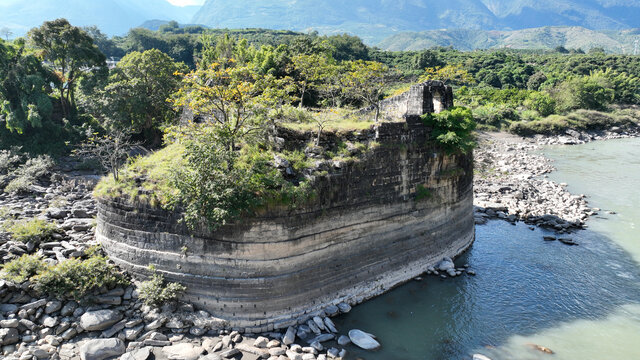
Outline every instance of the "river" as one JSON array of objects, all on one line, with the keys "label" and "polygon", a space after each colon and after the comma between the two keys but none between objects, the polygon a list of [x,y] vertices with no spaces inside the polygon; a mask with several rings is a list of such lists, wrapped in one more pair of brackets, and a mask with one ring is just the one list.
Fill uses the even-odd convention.
[{"label": "river", "polygon": [[[505,359],[640,359],[640,237],[635,227],[640,221],[640,139],[623,139],[595,142],[578,146],[550,147],[544,150],[545,155],[555,160],[556,171],[550,175],[554,181],[568,183],[571,193],[588,195],[590,205],[604,210],[588,221],[589,228],[572,235],[580,246],[567,246],[557,241],[543,242],[543,235],[553,233],[540,229],[531,230],[524,224],[512,225],[504,221],[493,221],[476,227],[476,242],[468,252],[456,261],[457,266],[468,263],[477,275],[445,280],[428,276],[422,281],[413,281],[354,308],[351,312],[336,319],[339,329],[357,328],[375,334],[383,345],[378,352],[367,352],[348,345],[348,359],[388,360],[471,359],[472,354],[483,354],[494,360]],[[555,354],[549,355],[534,348],[531,344],[537,344],[552,350]]]}]

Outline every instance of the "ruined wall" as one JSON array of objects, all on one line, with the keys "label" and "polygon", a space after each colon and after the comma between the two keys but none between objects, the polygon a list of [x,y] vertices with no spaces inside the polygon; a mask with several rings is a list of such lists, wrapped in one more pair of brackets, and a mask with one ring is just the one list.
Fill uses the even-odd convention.
[{"label": "ruined wall", "polygon": [[[188,300],[206,309],[216,316],[228,320],[233,328],[253,332],[259,332],[287,326],[326,307],[344,301],[354,305],[418,275],[445,256],[454,256],[465,250],[474,240],[474,225],[472,203],[472,157],[468,155],[445,155],[427,141],[430,132],[417,117],[409,117],[405,123],[380,123],[379,146],[358,163],[348,164],[317,180],[317,199],[307,207],[295,210],[279,208],[268,209],[263,215],[224,227],[213,233],[203,231],[191,232],[178,222],[180,215],[142,205],[133,205],[123,201],[99,200],[97,236],[112,259],[125,268],[141,275],[148,275],[147,266],[152,263],[170,280],[186,284]],[[429,190],[418,195],[419,185]],[[187,247],[186,255],[180,250]]]},{"label": "ruined wall", "polygon": [[[428,113],[438,113],[453,106],[453,91],[451,87],[446,85],[440,81],[428,81],[423,83],[414,85],[406,92],[394,97],[388,98],[380,102],[380,111],[382,119],[391,120],[397,120],[407,116],[421,115]],[[375,107],[368,107],[360,110],[361,114],[373,111]]]}]

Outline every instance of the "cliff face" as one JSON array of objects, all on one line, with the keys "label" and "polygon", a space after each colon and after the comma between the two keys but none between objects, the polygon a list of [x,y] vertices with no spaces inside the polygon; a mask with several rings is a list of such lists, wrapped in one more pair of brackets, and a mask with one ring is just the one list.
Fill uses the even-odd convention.
[{"label": "cliff face", "polygon": [[429,141],[430,129],[424,126],[418,116],[407,116],[405,122],[381,123],[379,129],[378,146],[358,162],[347,164],[316,180],[316,199],[306,207],[293,210],[281,208],[267,209],[259,216],[226,226],[215,232],[199,231],[191,232],[178,222],[179,214],[128,203],[121,200],[100,200],[97,236],[112,259],[124,268],[143,276],[148,275],[147,266],[152,263],[170,280],[186,284],[188,300],[229,321],[231,327],[251,332],[260,332],[287,326],[332,304],[343,302],[355,304],[382,293],[418,275],[445,256],[457,256],[474,241],[473,197],[472,184],[473,172],[471,155],[445,155]]}]

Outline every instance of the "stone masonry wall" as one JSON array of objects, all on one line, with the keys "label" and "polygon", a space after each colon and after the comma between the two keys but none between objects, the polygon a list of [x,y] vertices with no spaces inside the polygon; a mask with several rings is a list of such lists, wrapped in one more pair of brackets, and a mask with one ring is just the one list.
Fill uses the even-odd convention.
[{"label": "stone masonry wall", "polygon": [[[396,120],[406,116],[411,116],[420,115],[428,113],[438,113],[453,106],[453,91],[451,87],[446,85],[440,81],[428,81],[423,83],[414,85],[406,92],[399,95],[381,101],[379,105],[381,117],[388,120]],[[374,107],[368,107],[360,110],[361,114],[373,111]]]},{"label": "stone masonry wall", "polygon": [[[427,141],[430,131],[415,117],[408,117],[405,123],[380,123],[379,146],[358,163],[349,164],[317,180],[317,198],[310,206],[293,210],[281,208],[268,209],[261,216],[226,226],[213,233],[204,230],[191,232],[178,222],[179,214],[130,203],[103,199],[99,201],[97,236],[112,259],[121,266],[141,276],[148,276],[148,265],[153,264],[170,281],[179,281],[187,286],[187,299],[230,323],[231,328],[252,332],[258,332],[285,327],[339,302],[360,303],[420,274],[445,256],[457,256],[474,241],[474,224],[472,204],[472,155],[445,155]],[[429,191],[418,194],[419,184]]]}]

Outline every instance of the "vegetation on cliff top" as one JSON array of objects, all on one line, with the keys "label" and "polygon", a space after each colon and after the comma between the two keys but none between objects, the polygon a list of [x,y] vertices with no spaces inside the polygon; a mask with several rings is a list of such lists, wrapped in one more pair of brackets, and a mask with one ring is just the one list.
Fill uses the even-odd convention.
[{"label": "vegetation on cliff top", "polygon": [[[136,28],[123,38],[107,38],[96,29],[80,29],[58,19],[31,31],[29,38],[0,43],[0,72],[5,80],[0,83],[4,127],[0,128],[0,148],[21,144],[27,152],[65,152],[87,138],[114,139],[110,134],[120,132],[157,151],[148,157],[131,159],[117,178],[103,180],[96,189],[96,196],[121,196],[165,207],[181,207],[190,226],[195,226],[204,218],[210,227],[217,227],[240,215],[255,213],[268,206],[298,206],[313,197],[312,180],[327,171],[322,161],[357,161],[369,144],[321,144],[327,132],[361,132],[373,127],[378,120],[380,99],[401,92],[417,81],[437,78],[454,86],[457,108],[442,114],[426,116],[424,121],[434,128],[434,140],[448,151],[468,151],[472,146],[473,119],[485,130],[505,129],[519,134],[558,133],[571,128],[582,130],[637,125],[638,111],[632,108],[640,104],[640,57],[607,55],[600,51],[583,52],[564,49],[543,53],[503,51],[466,53],[444,48],[413,52],[387,52],[365,46],[359,38],[345,35],[326,37],[285,32],[247,32],[249,39],[196,27],[188,29],[169,24],[155,32]],[[285,147],[278,135],[281,128],[312,133],[308,144],[297,144],[297,151]],[[114,68],[108,69],[100,51],[127,54]],[[56,44],[72,37],[73,46],[60,52]],[[28,182],[17,179],[11,189],[29,187]],[[374,110],[369,114],[351,111],[366,106]],[[183,115],[181,126],[177,114]]]}]

